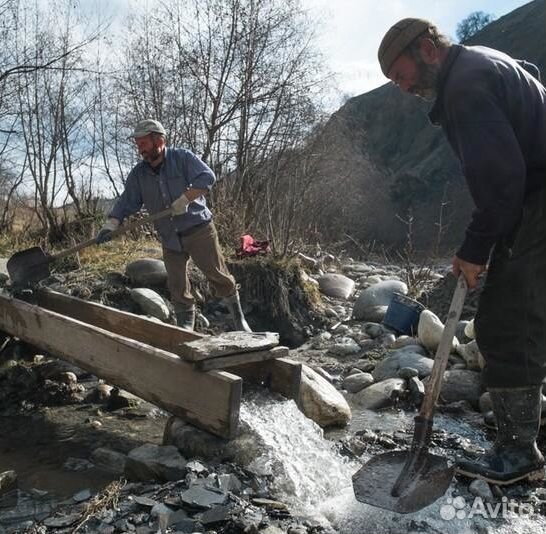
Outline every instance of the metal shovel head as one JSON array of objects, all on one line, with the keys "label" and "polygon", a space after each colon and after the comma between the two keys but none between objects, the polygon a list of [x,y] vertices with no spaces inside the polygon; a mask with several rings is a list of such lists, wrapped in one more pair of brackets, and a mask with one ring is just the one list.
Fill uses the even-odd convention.
[{"label": "metal shovel head", "polygon": [[355,495],[358,501],[402,514],[415,512],[431,504],[443,495],[447,491],[453,476],[453,468],[449,467],[446,458],[428,453],[423,454],[407,482],[402,488],[398,495],[393,495],[394,485],[405,468],[409,455],[414,453],[407,451],[393,451],[376,456],[368,461],[352,478]]},{"label": "metal shovel head", "polygon": [[43,279],[48,277],[50,273],[49,268],[50,257],[43,251],[41,247],[33,247],[22,251],[17,252],[11,256],[7,263],[7,269],[12,282],[17,285],[25,285],[31,283],[35,283]]}]

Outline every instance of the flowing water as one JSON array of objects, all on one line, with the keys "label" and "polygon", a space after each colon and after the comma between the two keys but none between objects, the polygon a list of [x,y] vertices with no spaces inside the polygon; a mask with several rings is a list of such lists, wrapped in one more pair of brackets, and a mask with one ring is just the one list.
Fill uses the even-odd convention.
[{"label": "flowing water", "polygon": [[[301,413],[294,402],[274,400],[264,395],[256,395],[244,402],[241,408],[241,419],[250,425],[266,445],[261,458],[262,465],[273,473],[276,497],[290,505],[293,513],[313,518],[333,533],[342,534],[361,534],[369,532],[380,534],[415,534],[419,533],[458,534],[496,534],[546,532],[546,519],[529,507],[514,513],[509,501],[494,505],[458,496],[454,482],[445,496],[416,514],[402,515],[375,508],[356,501],[352,488],[351,476],[362,464],[347,459],[338,452],[334,442],[324,438],[322,430]],[[352,427],[398,431],[412,429],[413,418],[411,414],[391,412],[380,414],[366,411],[354,413]],[[485,436],[466,423],[445,415],[439,415],[435,421],[439,428],[485,445]]]}]

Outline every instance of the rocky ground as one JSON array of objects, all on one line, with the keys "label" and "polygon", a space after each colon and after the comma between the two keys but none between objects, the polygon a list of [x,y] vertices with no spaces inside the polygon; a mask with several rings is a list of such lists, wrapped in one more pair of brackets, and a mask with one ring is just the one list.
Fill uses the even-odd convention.
[{"label": "rocky ground", "polygon": [[[444,266],[420,274],[419,287],[408,287],[408,268],[371,262],[339,261],[325,255],[316,258],[300,257],[301,274],[282,280],[295,296],[285,301],[285,323],[293,307],[293,328],[285,327],[284,343],[294,346],[289,356],[305,365],[298,411],[294,402],[255,390],[246,390],[238,438],[228,442],[203,432],[114,387],[23,342],[5,337],[0,353],[0,533],[136,532],[140,534],[166,532],[268,533],[361,532],[366,528],[379,532],[496,532],[542,528],[546,504],[546,490],[541,483],[502,488],[456,478],[445,498],[406,521],[355,502],[349,476],[370,457],[396,448],[407,449],[412,441],[413,417],[420,406],[454,285]],[[458,454],[476,455],[494,435],[490,401],[480,381],[481,357],[473,340],[472,323],[478,292],[469,295],[444,379],[432,447],[452,460]],[[82,277],[80,273],[59,273],[44,282],[53,289],[136,313],[142,313],[173,322],[160,260],[142,260],[128,265],[126,272]],[[394,292],[415,295],[427,308],[410,336],[382,324]],[[229,319],[221,303],[201,295],[199,330],[212,334],[229,328]],[[268,330],[261,291],[250,291],[251,281],[240,289],[249,321],[254,329]],[[470,503],[513,503],[533,508],[531,517],[471,513]],[[31,290],[19,291],[18,296],[32,301]],[[194,287],[206,293],[198,279]]]}]

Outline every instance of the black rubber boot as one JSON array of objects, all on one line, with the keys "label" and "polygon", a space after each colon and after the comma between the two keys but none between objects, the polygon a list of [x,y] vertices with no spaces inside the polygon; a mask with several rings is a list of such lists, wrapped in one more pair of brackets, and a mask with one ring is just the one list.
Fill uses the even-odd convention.
[{"label": "black rubber boot", "polygon": [[176,322],[179,327],[188,330],[194,330],[195,320],[195,306],[192,304],[187,304],[179,302],[174,303],[174,309],[176,318]]},{"label": "black rubber boot", "polygon": [[490,388],[489,390],[498,427],[496,440],[490,450],[481,457],[473,461],[465,460],[459,460],[455,466],[458,473],[469,477],[483,479],[492,484],[505,485],[524,480],[538,480],[544,478],[544,459],[536,444],[536,439],[539,430],[542,395],[542,386],[531,386],[527,387],[505,389],[497,388]]},{"label": "black rubber boot", "polygon": [[246,320],[242,310],[239,296],[238,291],[232,295],[223,299],[223,302],[227,307],[232,318],[234,325],[234,330],[239,331],[252,332]]}]

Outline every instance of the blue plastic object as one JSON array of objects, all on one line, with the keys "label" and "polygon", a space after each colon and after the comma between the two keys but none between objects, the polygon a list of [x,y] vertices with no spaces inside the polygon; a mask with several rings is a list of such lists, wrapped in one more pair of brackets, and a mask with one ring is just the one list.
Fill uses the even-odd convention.
[{"label": "blue plastic object", "polygon": [[416,335],[417,329],[420,314],[425,308],[425,306],[411,298],[399,293],[394,293],[383,320],[384,325],[400,333],[407,335]]}]

